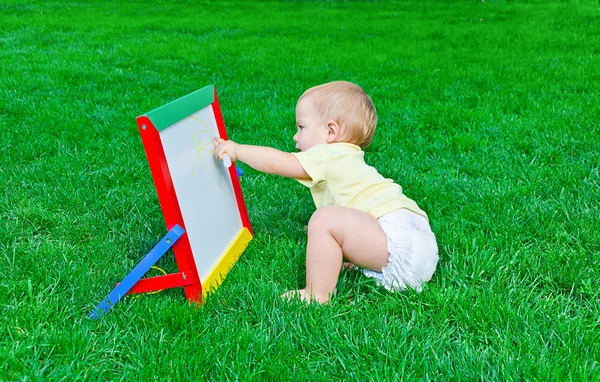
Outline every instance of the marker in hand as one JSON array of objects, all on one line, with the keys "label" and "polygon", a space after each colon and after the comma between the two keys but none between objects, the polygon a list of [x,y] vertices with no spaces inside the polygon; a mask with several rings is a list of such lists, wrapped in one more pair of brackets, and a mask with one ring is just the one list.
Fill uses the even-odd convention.
[{"label": "marker in hand", "polygon": [[223,163],[227,168],[231,167],[232,163],[231,159],[229,155],[230,154],[224,154],[222,160]]},{"label": "marker in hand", "polygon": [[[232,164],[231,157],[230,158],[229,154],[226,153],[224,154],[223,154],[221,159],[225,167],[229,168]],[[216,147],[217,149],[220,141],[223,142],[223,140],[218,137],[214,137],[213,140],[213,144],[216,150]]]}]

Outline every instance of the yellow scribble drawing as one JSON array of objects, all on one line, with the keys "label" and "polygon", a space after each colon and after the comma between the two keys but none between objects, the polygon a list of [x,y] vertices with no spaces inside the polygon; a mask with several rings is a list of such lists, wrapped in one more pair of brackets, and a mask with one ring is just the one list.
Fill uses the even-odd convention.
[{"label": "yellow scribble drawing", "polygon": [[210,131],[209,127],[201,120],[192,115],[189,116],[189,117],[201,123],[206,128],[200,130],[193,135],[190,143],[192,147],[196,150],[196,154],[191,174],[193,176],[199,159],[203,162],[206,157],[215,151],[215,150],[212,144],[212,138],[206,138],[200,142],[196,143],[199,133],[205,133]]}]

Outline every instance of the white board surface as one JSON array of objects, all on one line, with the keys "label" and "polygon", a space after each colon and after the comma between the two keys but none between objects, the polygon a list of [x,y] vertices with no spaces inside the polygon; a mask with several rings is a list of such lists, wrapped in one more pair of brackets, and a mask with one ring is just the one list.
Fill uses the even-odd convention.
[{"label": "white board surface", "polygon": [[236,237],[243,227],[228,169],[214,155],[213,137],[219,135],[212,104],[173,124],[159,132],[177,198],[200,279],[203,282]]}]

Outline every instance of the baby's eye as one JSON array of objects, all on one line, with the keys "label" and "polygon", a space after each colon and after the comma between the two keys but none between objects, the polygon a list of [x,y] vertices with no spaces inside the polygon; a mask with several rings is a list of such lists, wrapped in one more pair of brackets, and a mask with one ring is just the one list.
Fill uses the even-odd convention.
[{"label": "baby's eye", "polygon": [[302,130],[304,127],[305,126],[299,125],[298,124],[298,129]]}]

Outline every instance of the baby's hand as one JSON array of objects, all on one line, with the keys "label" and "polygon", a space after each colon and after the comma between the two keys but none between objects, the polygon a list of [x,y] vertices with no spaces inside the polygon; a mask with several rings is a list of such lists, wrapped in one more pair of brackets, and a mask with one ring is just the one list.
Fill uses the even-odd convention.
[{"label": "baby's hand", "polygon": [[215,155],[218,159],[223,160],[223,155],[228,154],[232,162],[238,160],[236,152],[237,150],[238,144],[230,140],[224,140],[219,137],[214,137],[213,142],[214,147],[215,145]]}]

